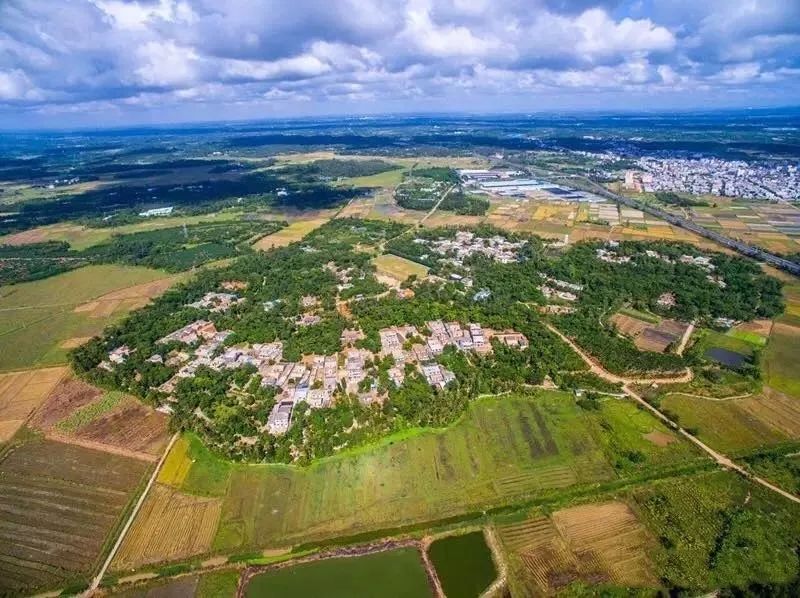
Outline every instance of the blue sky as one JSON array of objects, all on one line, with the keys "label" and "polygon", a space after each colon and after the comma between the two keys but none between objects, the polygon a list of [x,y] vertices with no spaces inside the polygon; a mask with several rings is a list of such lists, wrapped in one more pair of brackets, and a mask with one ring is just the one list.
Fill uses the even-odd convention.
[{"label": "blue sky", "polygon": [[541,0],[0,0],[0,127],[97,126],[314,115],[413,112],[541,112],[567,110],[655,110],[800,104],[800,0],[641,0],[637,1]]}]

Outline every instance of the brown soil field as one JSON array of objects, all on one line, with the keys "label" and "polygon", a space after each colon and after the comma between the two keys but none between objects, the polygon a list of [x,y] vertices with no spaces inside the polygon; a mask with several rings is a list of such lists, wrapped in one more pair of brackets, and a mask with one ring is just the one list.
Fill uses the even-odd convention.
[{"label": "brown soil field", "polygon": [[669,434],[656,430],[655,430],[647,434],[643,437],[657,446],[661,447],[665,447],[674,442],[676,442],[676,438]]},{"label": "brown soil field", "polygon": [[0,375],[0,442],[8,441],[25,422],[33,411],[41,404],[66,374],[68,368],[62,367],[31,370]]},{"label": "brown soil field", "polygon": [[91,318],[106,318],[121,309],[128,311],[138,309],[148,304],[150,300],[162,294],[180,280],[181,274],[122,289],[108,293],[88,302],[74,307],[74,313],[88,313]]},{"label": "brown soil field", "polygon": [[658,585],[647,553],[656,544],[628,506],[620,501],[579,506],[555,512],[551,518],[539,516],[520,523],[499,527],[498,532],[508,554],[513,579],[523,586],[524,594],[535,596],[549,595],[576,581],[592,584],[605,583],[637,587],[650,587]]},{"label": "brown soil field", "polygon": [[771,332],[773,323],[772,320],[753,320],[753,321],[741,323],[734,328],[734,330],[756,333],[762,336],[768,337]]},{"label": "brown soil field", "polygon": [[680,339],[687,327],[685,323],[674,320],[663,320],[657,325],[620,313],[613,315],[610,319],[616,326],[620,333],[633,339],[634,343],[638,349],[645,351],[662,352],[666,351],[670,344]]},{"label": "brown soil field", "polygon": [[58,347],[65,349],[72,349],[81,346],[93,338],[91,337],[73,337],[62,342]]},{"label": "brown soil field", "polygon": [[146,564],[175,560],[208,552],[215,533],[221,512],[221,499],[197,497],[184,494],[162,484],[155,484],[148,495],[134,523],[122,544],[112,564],[114,570],[134,568]]},{"label": "brown soil field", "polygon": [[752,397],[744,399],[738,402],[738,406],[744,411],[770,427],[779,431],[789,437],[795,439],[800,438],[800,411],[797,407],[797,400],[775,390],[765,386],[760,397]]},{"label": "brown soil field", "polygon": [[79,438],[121,448],[129,451],[140,452],[151,455],[158,455],[166,445],[168,438],[168,416],[140,403],[132,398],[126,400],[109,412],[81,427],[75,435]]},{"label": "brown soil field", "polygon": [[88,576],[101,557],[100,553],[109,534],[117,523],[131,498],[131,492],[139,484],[148,468],[144,462],[47,440],[35,440],[10,450],[0,463],[0,594],[21,595],[33,594],[36,590],[57,586],[75,575]]},{"label": "brown soil field", "polygon": [[610,319],[616,326],[621,334],[634,338],[640,334],[651,325],[647,322],[626,315],[617,313],[613,315]]},{"label": "brown soil field", "polygon": [[57,423],[81,407],[93,401],[102,395],[103,391],[72,377],[65,377],[52,390],[31,420],[31,425],[45,432],[49,430]]}]

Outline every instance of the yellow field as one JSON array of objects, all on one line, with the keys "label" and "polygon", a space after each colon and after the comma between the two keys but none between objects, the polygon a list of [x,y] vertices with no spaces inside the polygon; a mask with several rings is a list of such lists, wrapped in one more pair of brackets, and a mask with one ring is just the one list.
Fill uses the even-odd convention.
[{"label": "yellow field", "polygon": [[91,301],[76,306],[73,311],[77,313],[86,313],[92,318],[106,318],[119,311],[128,312],[142,307],[149,303],[151,299],[160,295],[175,284],[187,278],[188,274],[184,273],[110,292]]},{"label": "yellow field", "polygon": [[420,279],[428,275],[428,268],[422,265],[404,258],[390,254],[385,254],[376,257],[372,261],[375,265],[379,274],[386,275],[402,282],[414,274]]},{"label": "yellow field", "polygon": [[170,485],[176,487],[180,487],[187,475],[191,467],[192,463],[187,454],[189,446],[185,436],[181,436],[174,444],[158,474],[157,481],[162,484]]},{"label": "yellow field", "polygon": [[4,374],[0,374],[0,442],[7,442],[25,422],[33,411],[41,404],[67,372],[69,368],[63,367],[48,368]]},{"label": "yellow field", "polygon": [[283,247],[300,240],[308,234],[326,223],[331,219],[327,218],[316,218],[307,220],[299,220],[290,224],[289,226],[278,231],[261,239],[254,244],[254,248],[261,250],[266,250],[278,247]]},{"label": "yellow field", "polygon": [[221,499],[205,498],[187,495],[166,486],[155,484],[151,489],[133,525],[124,540],[112,564],[114,570],[128,569],[147,564],[175,560],[208,552],[221,514]]},{"label": "yellow field", "polygon": [[655,587],[657,583],[648,553],[654,545],[653,540],[628,506],[620,501],[607,503],[584,505],[555,512],[552,517],[536,516],[522,522],[499,526],[498,532],[509,558],[510,583],[513,594],[536,596],[550,595],[574,582],[581,581],[592,584],[602,583],[633,587]]}]

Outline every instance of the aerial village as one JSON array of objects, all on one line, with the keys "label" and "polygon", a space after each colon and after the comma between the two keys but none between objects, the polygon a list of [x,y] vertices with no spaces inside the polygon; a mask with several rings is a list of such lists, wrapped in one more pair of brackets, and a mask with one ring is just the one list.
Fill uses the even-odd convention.
[{"label": "aerial village", "polygon": [[[528,338],[513,330],[496,331],[471,321],[465,325],[437,320],[428,321],[422,329],[409,325],[379,329],[381,349],[376,353],[356,346],[366,335],[357,328],[344,329],[340,339],[342,351],[331,355],[304,355],[300,361],[290,362],[283,359],[282,341],[225,346],[225,342],[234,332],[230,330],[218,330],[214,322],[199,318],[157,340],[155,344],[166,349],[148,357],[147,361],[176,368],[175,375],[157,388],[166,397],[159,410],[170,413],[175,399],[172,395],[181,379],[193,377],[199,368],[206,367],[218,371],[252,365],[261,377],[261,386],[276,389],[276,402],[262,431],[274,435],[282,435],[290,428],[294,407],[301,401],[313,409],[333,406],[339,392],[356,396],[362,404],[381,403],[387,396],[379,390],[374,364],[388,357],[393,361],[387,375],[392,384],[398,388],[404,383],[408,366],[415,368],[432,387],[443,389],[455,380],[455,374],[435,361],[447,347],[484,356],[492,352],[492,340],[520,351],[528,348]],[[502,264],[517,260],[517,251],[525,242],[511,242],[500,236],[485,239],[463,230],[451,240],[415,240],[429,245],[432,252],[448,256],[447,261],[462,267],[466,257],[480,253]],[[227,292],[210,292],[187,306],[215,313],[223,313],[246,300],[233,291],[243,289],[241,283],[230,281],[221,284]],[[299,300],[303,312],[293,320],[297,326],[314,326],[322,320],[315,310],[320,304],[319,297],[305,296]],[[131,351],[126,345],[113,349],[99,366],[109,371],[126,360]],[[330,263],[322,266],[339,277],[339,291],[350,288],[350,273]],[[282,301],[277,299],[263,303],[263,309],[269,311]],[[555,281],[575,290],[581,290],[578,285]],[[459,276],[459,282],[469,284],[468,278]],[[477,292],[475,300],[481,300],[482,291]]]}]

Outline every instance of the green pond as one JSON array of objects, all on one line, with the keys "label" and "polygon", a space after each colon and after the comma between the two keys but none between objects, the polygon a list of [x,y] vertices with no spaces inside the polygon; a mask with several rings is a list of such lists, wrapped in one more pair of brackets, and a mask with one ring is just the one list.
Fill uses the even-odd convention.
[{"label": "green pond", "polygon": [[428,555],[435,568],[443,590],[447,598],[476,598],[496,579],[497,575],[490,550],[481,531],[477,531],[467,534],[447,537],[433,542],[428,549]]}]

